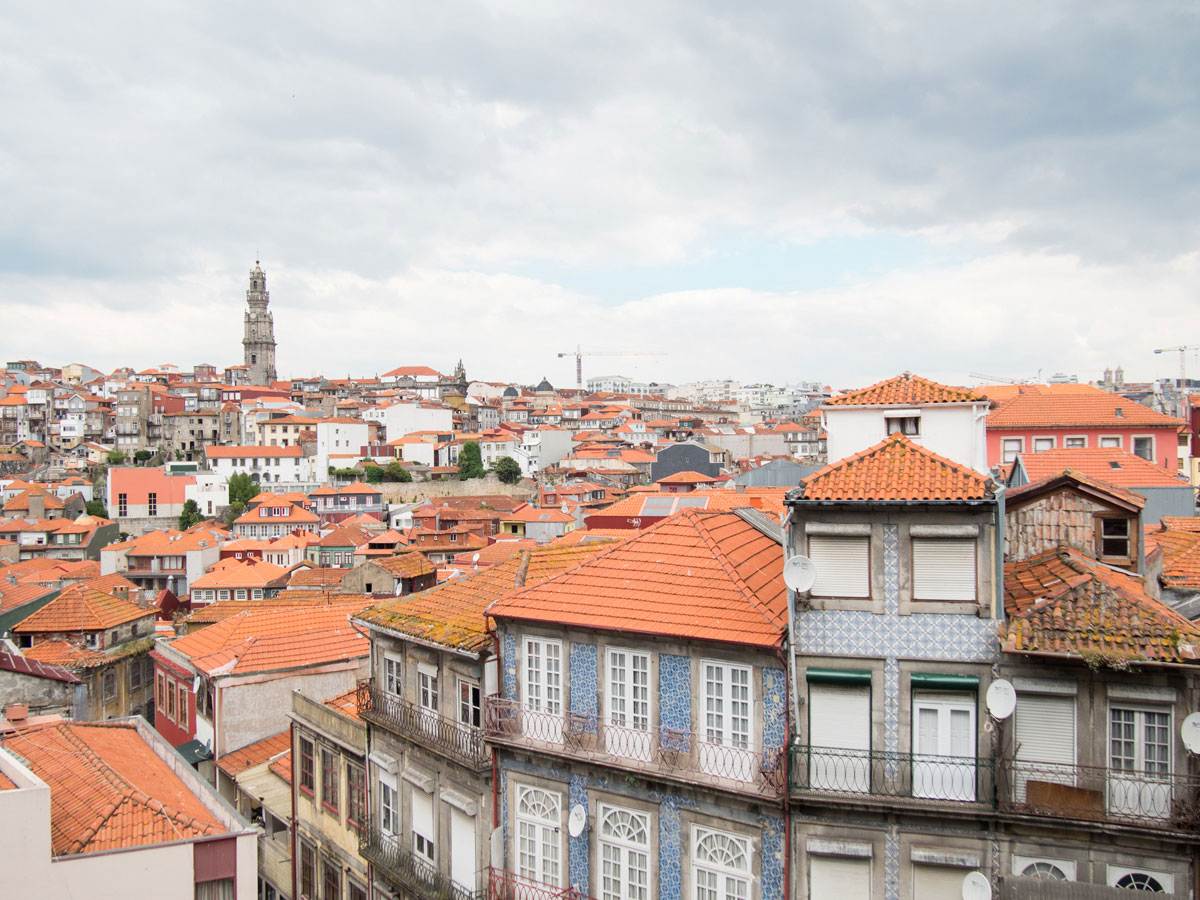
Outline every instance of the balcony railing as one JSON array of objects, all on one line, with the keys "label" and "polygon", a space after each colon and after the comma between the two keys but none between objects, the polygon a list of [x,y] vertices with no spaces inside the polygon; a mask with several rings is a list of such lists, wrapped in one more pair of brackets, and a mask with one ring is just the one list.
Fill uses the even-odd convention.
[{"label": "balcony railing", "polygon": [[427,900],[484,900],[488,892],[484,889],[470,890],[453,881],[450,877],[400,843],[398,839],[372,828],[360,838],[360,853],[389,880]]},{"label": "balcony railing", "polygon": [[1144,826],[1181,831],[1200,831],[1200,778],[1190,775],[1003,759],[1000,764],[1000,805],[1005,811],[1034,815]]},{"label": "balcony railing", "polygon": [[714,787],[773,798],[782,795],[786,783],[783,747],[758,748],[736,740],[714,742],[692,732],[668,728],[637,728],[614,725],[597,716],[573,713],[553,714],[530,708],[494,694],[486,699],[484,726],[490,740],[515,746],[528,747],[690,784],[706,784]]},{"label": "balcony railing", "polygon": [[488,876],[487,900],[592,900],[589,896],[570,887],[560,888],[522,877],[502,869],[491,867]]},{"label": "balcony railing", "polygon": [[993,806],[996,798],[994,761],[990,758],[940,756],[816,747],[802,745],[792,748],[790,786],[791,795],[811,795],[868,800],[883,798],[921,804],[977,804]]},{"label": "balcony railing", "polygon": [[379,688],[373,681],[359,682],[357,697],[360,716],[365,720],[385,728],[467,767],[478,770],[490,766],[490,757],[480,729],[472,728],[446,717],[434,713]]}]

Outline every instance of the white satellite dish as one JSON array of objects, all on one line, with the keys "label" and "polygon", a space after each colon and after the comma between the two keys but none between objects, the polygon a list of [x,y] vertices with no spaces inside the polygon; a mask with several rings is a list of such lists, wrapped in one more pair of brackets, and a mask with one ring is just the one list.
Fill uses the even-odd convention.
[{"label": "white satellite dish", "polygon": [[472,557],[472,561],[477,563],[480,557],[480,553],[479,552],[475,552]]},{"label": "white satellite dish", "polygon": [[986,693],[986,704],[989,715],[998,720],[1003,720],[1012,715],[1016,704],[1016,694],[1012,683],[1003,679],[997,679],[990,684]]},{"label": "white satellite dish", "polygon": [[1200,753],[1200,712],[1193,712],[1184,719],[1181,725],[1181,739],[1186,749],[1191,753]]},{"label": "white satellite dish", "polygon": [[971,871],[964,877],[962,885],[962,894],[963,900],[991,900],[992,894],[991,886],[987,878],[978,871]]},{"label": "white satellite dish", "polygon": [[568,823],[568,830],[571,837],[579,837],[583,832],[586,822],[586,811],[582,805],[576,804],[570,811]]},{"label": "white satellite dish", "polygon": [[790,589],[797,592],[806,592],[812,588],[818,575],[815,565],[807,556],[797,555],[787,559],[784,566],[783,575],[786,586]]}]

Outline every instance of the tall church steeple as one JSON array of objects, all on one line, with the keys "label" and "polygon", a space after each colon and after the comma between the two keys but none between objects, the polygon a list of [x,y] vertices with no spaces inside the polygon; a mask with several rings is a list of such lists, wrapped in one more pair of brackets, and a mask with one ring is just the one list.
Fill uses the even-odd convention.
[{"label": "tall church steeple", "polygon": [[256,267],[250,272],[249,285],[246,296],[247,306],[244,323],[244,363],[248,371],[249,384],[266,385],[277,379],[275,363],[276,344],[273,332],[273,315],[268,309],[269,293],[266,289],[265,274],[256,259]]}]

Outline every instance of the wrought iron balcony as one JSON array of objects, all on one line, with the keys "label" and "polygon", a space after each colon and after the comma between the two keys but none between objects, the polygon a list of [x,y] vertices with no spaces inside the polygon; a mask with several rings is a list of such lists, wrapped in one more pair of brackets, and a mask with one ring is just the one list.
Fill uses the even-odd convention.
[{"label": "wrought iron balcony", "polygon": [[996,796],[995,765],[991,758],[942,756],[855,750],[797,745],[791,751],[790,792],[793,797],[815,796],[872,801],[887,797],[889,804],[898,801],[920,805],[941,804],[994,805]]},{"label": "wrought iron balcony", "polygon": [[1000,806],[1006,812],[1193,832],[1200,831],[1200,778],[1193,775],[1015,760],[1006,758],[999,765]]},{"label": "wrought iron balcony", "polygon": [[505,870],[491,867],[488,874],[487,900],[591,900],[590,896],[571,887],[561,888],[523,877]]},{"label": "wrought iron balcony", "polygon": [[374,868],[388,880],[426,900],[484,900],[488,893],[486,889],[470,890],[453,881],[449,876],[404,846],[396,836],[387,835],[372,827],[370,831],[362,835],[359,846],[360,854],[370,862]]},{"label": "wrought iron balcony", "polygon": [[511,746],[535,749],[570,758],[580,759],[687,784],[705,784],[722,789],[774,798],[782,795],[786,783],[783,747],[756,748],[735,743],[714,743],[695,733],[669,728],[637,728],[614,725],[597,716],[573,713],[553,714],[533,709],[494,694],[486,699],[484,727],[490,741]]},{"label": "wrought iron balcony", "polygon": [[381,689],[372,681],[359,682],[357,693],[359,715],[365,720],[388,730],[471,769],[484,769],[490,765],[490,757],[481,729],[468,727],[452,719],[439,715]]}]

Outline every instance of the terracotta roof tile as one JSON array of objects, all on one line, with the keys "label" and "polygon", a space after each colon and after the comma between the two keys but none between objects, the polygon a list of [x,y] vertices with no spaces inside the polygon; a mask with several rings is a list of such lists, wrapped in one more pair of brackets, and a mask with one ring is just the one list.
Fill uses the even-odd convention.
[{"label": "terracotta roof tile", "polygon": [[1021,461],[1030,481],[1038,481],[1069,469],[1108,483],[1122,487],[1144,487],[1161,486],[1170,487],[1189,486],[1188,482],[1177,474],[1153,462],[1116,448],[1069,448],[1021,454]]},{"label": "terracotta roof tile", "polygon": [[491,639],[486,627],[485,611],[489,604],[522,585],[531,585],[578,565],[612,544],[607,542],[573,547],[542,547],[521,551],[502,562],[463,577],[364,611],[355,618],[367,625],[406,635],[436,645],[477,653],[489,647]]},{"label": "terracotta roof tile", "polygon": [[[1145,593],[1141,578],[1113,570],[1073,551],[1061,550],[1006,566],[1006,607],[1010,612],[1003,638],[1003,649],[1008,653],[1067,654],[1120,669],[1139,661],[1195,665],[1200,658],[1200,632],[1191,621]],[[1039,581],[1048,589],[1044,597],[1030,597]],[[1010,567],[1020,586],[1015,590],[1008,587]],[[1019,592],[1023,599],[1010,601],[1008,596]]]},{"label": "terracotta roof tile", "polygon": [[346,691],[325,700],[325,705],[359,722],[364,721],[358,716],[357,688],[351,688]]},{"label": "terracotta roof tile", "polygon": [[992,495],[991,481],[988,477],[926,449],[898,433],[869,448],[825,467],[802,481],[796,496],[804,500],[831,501],[960,501],[989,499]]},{"label": "terracotta roof tile", "polygon": [[782,581],[783,552],[779,544],[734,513],[709,513],[686,510],[607,550],[579,566],[538,585],[518,590],[489,607],[492,616],[552,623],[566,627],[575,626],[769,647],[778,646],[786,626],[786,591]]},{"label": "terracotta roof tile", "polygon": [[290,747],[286,752],[277,758],[269,764],[267,769],[281,778],[290,785],[292,782],[292,756]]},{"label": "terracotta roof tile", "polygon": [[233,778],[243,770],[266,762],[290,749],[290,730],[286,730],[224,755],[217,763],[217,767]]},{"label": "terracotta roof tile", "polygon": [[943,385],[909,373],[904,374],[824,401],[826,406],[864,406],[889,405],[912,406],[943,403],[983,403],[987,401],[979,394],[966,388]]},{"label": "terracotta roof tile", "polygon": [[1134,401],[1095,388],[1067,393],[1045,393],[1038,391],[1018,393],[1002,403],[987,416],[988,430],[1015,428],[1041,427],[1100,426],[1126,428],[1138,426],[1178,427],[1186,424],[1183,420],[1164,415]]},{"label": "terracotta roof tile", "polygon": [[290,578],[287,583],[289,588],[309,587],[314,588],[340,586],[344,578],[351,570],[347,568],[317,567],[302,566],[293,570]]},{"label": "terracotta roof tile", "polygon": [[130,602],[79,583],[69,585],[52,601],[14,626],[13,630],[18,633],[27,633],[99,631],[139,619],[154,614],[152,610],[143,609]]},{"label": "terracotta roof tile", "polygon": [[1169,528],[1165,530],[1145,530],[1146,548],[1148,552],[1158,547],[1162,552],[1162,565],[1160,577],[1163,586],[1168,588],[1185,589],[1200,588],[1200,532],[1188,530],[1175,530]]},{"label": "terracotta roof tile", "polygon": [[415,553],[407,553],[396,556],[373,559],[374,564],[379,566],[392,575],[403,578],[414,578],[434,573],[436,569],[423,554]]},{"label": "terracotta roof tile", "polygon": [[32,771],[50,787],[51,825],[51,849],[54,856],[61,856],[137,847],[220,834],[227,831],[130,723],[124,722],[84,723],[63,722],[29,728],[7,738],[6,747],[27,760]]},{"label": "terracotta roof tile", "polygon": [[370,601],[365,596],[349,599],[339,596],[337,601],[323,604],[242,605],[242,611],[171,642],[170,648],[189,659],[197,669],[208,674],[241,674],[280,670],[360,658],[369,653],[368,640],[352,627],[348,619]]}]

